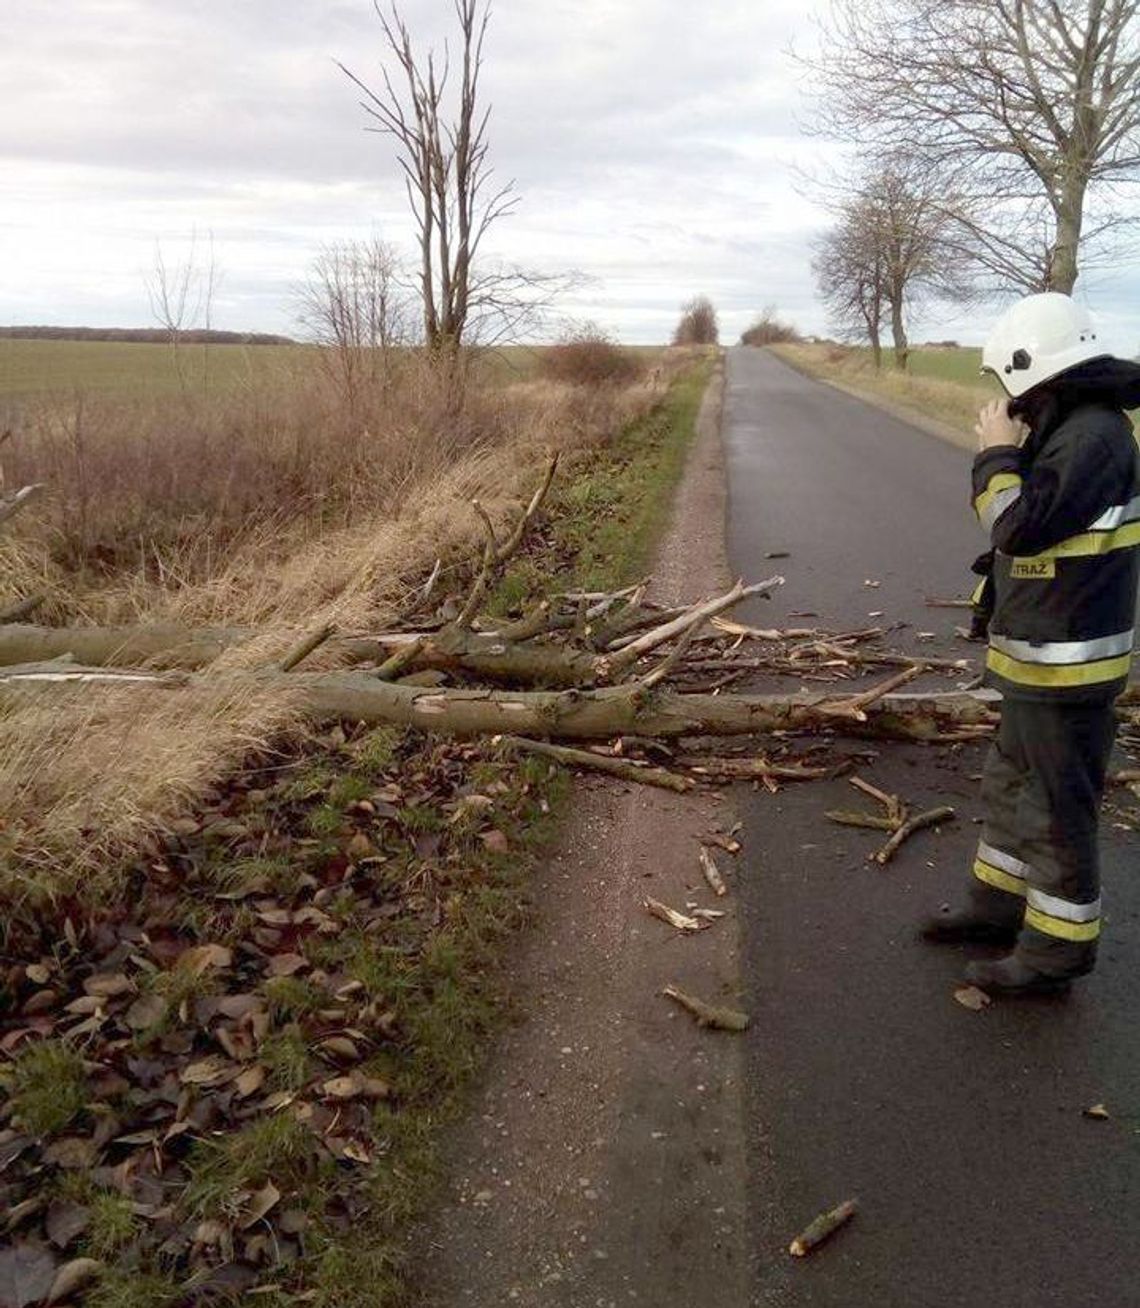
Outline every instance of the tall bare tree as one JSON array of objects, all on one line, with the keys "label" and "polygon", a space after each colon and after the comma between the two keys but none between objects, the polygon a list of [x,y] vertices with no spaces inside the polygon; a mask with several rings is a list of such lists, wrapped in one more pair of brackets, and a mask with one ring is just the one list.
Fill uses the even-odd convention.
[{"label": "tall bare tree", "polygon": [[340,67],[363,94],[362,106],[375,125],[370,129],[393,137],[417,231],[424,337],[431,348],[458,348],[475,313],[509,310],[513,284],[509,275],[498,272],[479,273],[477,261],[483,240],[493,224],[513,210],[518,201],[513,182],[494,184],[487,133],[490,109],[480,105],[480,77],[490,10],[489,0],[454,0],[460,47],[457,95],[448,95],[453,68],[449,49],[439,60],[434,51],[418,54],[409,30],[394,1],[387,10],[373,0],[393,65],[382,70],[382,83],[375,90],[341,63]]},{"label": "tall bare tree", "polygon": [[821,129],[873,147],[901,148],[937,172],[946,191],[957,195],[962,238],[984,267],[1014,286],[1071,291],[1080,271],[1082,240],[1093,241],[1132,219],[1115,194],[1114,184],[1133,176],[1140,166],[1140,0],[832,0],[831,17],[823,26],[820,55],[812,60],[821,97]]}]

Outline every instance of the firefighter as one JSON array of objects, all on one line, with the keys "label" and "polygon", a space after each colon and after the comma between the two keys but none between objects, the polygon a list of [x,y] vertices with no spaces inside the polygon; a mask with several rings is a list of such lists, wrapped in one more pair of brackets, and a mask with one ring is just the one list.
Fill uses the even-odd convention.
[{"label": "firefighter", "polygon": [[1114,702],[1126,684],[1133,646],[1140,537],[1140,457],[1126,409],[1140,407],[1140,365],[1109,356],[1088,313],[1064,294],[1048,293],[1027,296],[999,318],[983,351],[983,371],[995,375],[1008,396],[983,408],[977,426],[979,451],[973,466],[973,506],[992,546],[991,585],[982,603],[982,623],[988,615],[987,684],[1002,692],[1001,724],[985,766],[982,789],[985,818],[966,903],[926,920],[922,935],[933,941],[981,941],[1012,946],[1006,956],[969,963],[966,980],[991,991],[1014,992],[1061,990],[1094,967],[1101,924],[1097,823],[1115,729]]}]

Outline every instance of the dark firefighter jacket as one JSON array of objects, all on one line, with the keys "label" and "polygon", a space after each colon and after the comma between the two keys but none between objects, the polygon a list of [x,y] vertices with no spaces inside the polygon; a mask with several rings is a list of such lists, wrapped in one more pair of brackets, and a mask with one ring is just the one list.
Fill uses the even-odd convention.
[{"label": "dark firefighter jacket", "polygon": [[1140,407],[1140,365],[1105,357],[1077,366],[1010,405],[1010,412],[1027,420],[1031,433],[1022,447],[998,446],[978,454],[973,470],[974,508],[991,538],[993,561],[987,680],[1011,698],[1092,702],[1114,699],[1126,683],[1133,645],[1140,542],[1140,457],[1126,409]]}]

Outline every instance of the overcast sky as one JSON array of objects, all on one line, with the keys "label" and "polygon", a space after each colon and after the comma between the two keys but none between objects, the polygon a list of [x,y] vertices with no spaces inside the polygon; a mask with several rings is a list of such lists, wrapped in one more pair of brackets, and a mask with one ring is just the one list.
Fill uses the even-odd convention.
[{"label": "overcast sky", "polygon": [[[223,278],[213,317],[219,327],[293,332],[291,292],[323,242],[376,234],[408,250],[411,229],[389,139],[369,133],[354,90],[333,61],[340,59],[366,80],[375,79],[384,52],[371,0],[2,0],[0,154],[6,199],[0,212],[0,322],[136,326],[151,322],[144,282],[158,241],[176,263],[192,232],[211,233]],[[595,319],[630,342],[666,339],[685,298],[706,292],[719,307],[724,339],[733,339],[763,305],[772,304],[807,331],[824,330],[826,317],[813,295],[809,240],[827,219],[797,192],[796,168],[815,166],[824,147],[801,136],[800,74],[786,51],[812,41],[809,0],[522,0],[495,0],[484,75],[496,172],[517,182],[522,205],[494,231],[489,250],[505,259],[552,271],[575,269],[591,279],[565,306],[566,313]],[[426,44],[441,43],[453,20],[450,0],[402,0],[409,26]],[[1130,276],[1088,286],[1094,308],[1099,288],[1114,319],[1131,331],[1138,283]],[[980,337],[975,325],[947,311],[917,324],[919,335]]]}]

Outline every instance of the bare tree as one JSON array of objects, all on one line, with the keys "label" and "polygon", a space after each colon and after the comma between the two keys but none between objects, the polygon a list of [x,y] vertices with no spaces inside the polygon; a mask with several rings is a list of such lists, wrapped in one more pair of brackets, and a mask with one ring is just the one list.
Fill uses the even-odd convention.
[{"label": "bare tree", "polygon": [[322,347],[338,384],[350,406],[356,403],[363,385],[373,385],[389,374],[392,347],[409,340],[406,298],[400,285],[397,257],[392,247],[378,238],[330,244],[320,251],[305,282],[297,290],[297,317],[308,336]]},{"label": "bare tree", "polygon": [[212,326],[213,305],[221,277],[215,251],[213,233],[209,233],[207,253],[203,256],[200,250],[197,230],[191,232],[189,248],[184,259],[176,263],[168,262],[161,242],[156,242],[153,267],[144,279],[153,317],[167,335],[176,373],[183,390],[188,386],[180,348],[186,334],[200,322],[204,324],[203,385],[209,387],[208,334]]},{"label": "bare tree", "polygon": [[1080,271],[1082,239],[1092,242],[1132,219],[1121,208],[1114,184],[1134,175],[1140,163],[1140,0],[832,0],[831,19],[823,26],[821,54],[812,62],[821,96],[820,129],[872,147],[899,149],[924,160],[958,201],[947,209],[959,219],[962,250],[976,255],[980,265],[1016,287],[1071,291]]},{"label": "bare tree", "polygon": [[834,328],[841,337],[869,341],[875,368],[880,369],[882,362],[881,334],[885,293],[885,280],[880,253],[874,243],[867,244],[864,227],[854,216],[844,216],[819,239],[812,265],[821,297],[828,306]]},{"label": "bare tree", "polygon": [[956,297],[962,293],[945,243],[949,221],[933,175],[897,155],[870,167],[837,193],[837,225],[821,240],[814,266],[819,287],[841,330],[856,332],[870,341],[877,368],[881,363],[881,330],[889,321],[896,368],[905,369],[909,354],[908,317],[922,297],[933,295]]},{"label": "bare tree", "polygon": [[711,300],[706,296],[696,296],[682,306],[682,315],[675,329],[672,341],[672,345],[717,344],[719,337],[717,313]]},{"label": "bare tree", "polygon": [[486,311],[500,316],[514,298],[515,280],[510,272],[491,272],[482,277],[475,270],[483,239],[494,223],[511,212],[517,204],[513,181],[497,187],[489,161],[487,131],[489,111],[479,104],[484,42],[490,15],[489,0],[454,0],[461,50],[457,103],[449,111],[448,86],[452,71],[450,53],[446,49],[441,63],[433,51],[419,56],[407,26],[394,1],[387,11],[373,1],[395,67],[382,69],[382,86],[374,90],[341,63],[340,67],[363,94],[362,106],[375,125],[370,129],[393,137],[417,231],[425,341],[434,349],[459,347],[473,315]]}]

